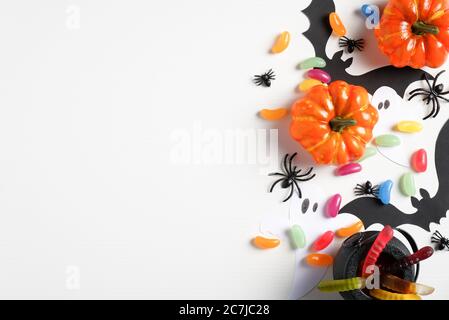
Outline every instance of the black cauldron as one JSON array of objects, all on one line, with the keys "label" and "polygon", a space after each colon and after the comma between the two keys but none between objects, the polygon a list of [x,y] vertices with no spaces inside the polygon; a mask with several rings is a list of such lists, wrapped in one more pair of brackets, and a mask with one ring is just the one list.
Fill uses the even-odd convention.
[{"label": "black cauldron", "polygon": [[[366,231],[368,232],[358,233],[353,235],[344,242],[334,261],[333,274],[335,279],[347,279],[361,276],[362,263],[368,252],[379,233],[375,231]],[[378,260],[379,264],[387,264],[405,257],[411,254],[408,248],[397,238],[393,238],[388,244],[382,253]],[[346,300],[373,300],[365,290],[355,290],[347,292],[342,292],[341,295]],[[417,273],[413,265],[407,268],[399,271],[393,274],[408,281],[416,281]]]}]

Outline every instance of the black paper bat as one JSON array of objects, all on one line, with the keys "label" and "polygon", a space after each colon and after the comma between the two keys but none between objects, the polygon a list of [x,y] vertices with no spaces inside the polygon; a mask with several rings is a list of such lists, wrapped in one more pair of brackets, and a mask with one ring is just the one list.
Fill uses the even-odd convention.
[{"label": "black paper bat", "polygon": [[[354,63],[352,57],[345,61],[342,60],[343,50],[335,53],[331,60],[326,55],[325,49],[332,32],[329,21],[329,14],[335,11],[335,5],[333,0],[312,0],[311,5],[302,12],[310,19],[310,28],[303,34],[311,42],[315,49],[315,55],[324,59],[327,64],[324,69],[331,75],[333,79],[343,80],[351,84],[364,86],[372,95],[379,88],[383,86],[387,86],[395,89],[398,95],[403,97],[408,86],[414,82],[422,79],[424,71],[408,67],[402,68],[398,68],[391,66],[382,67],[358,76],[353,76],[345,71]],[[433,79],[432,75],[428,74],[429,79]]]},{"label": "black paper bat", "polygon": [[[392,205],[381,205],[377,199],[370,197],[358,198],[344,206],[339,213],[347,213],[355,215],[362,220],[367,228],[373,224],[378,223],[395,227],[406,224],[416,225],[430,232],[430,222],[439,223],[442,218],[446,217],[446,213],[449,209],[449,120],[441,130],[436,143],[435,156],[436,167],[439,183],[439,190],[432,199],[426,189],[420,189],[421,201],[412,196],[411,203],[418,210],[412,214],[407,214]],[[336,11],[333,0],[312,0],[310,6],[303,11],[310,20],[310,28],[304,34],[311,42],[315,49],[316,55],[325,59],[327,64],[326,69],[334,79],[343,80],[349,83],[364,86],[372,95],[379,87],[388,86],[396,90],[397,94],[403,97],[408,86],[415,81],[421,80],[424,74],[433,79],[431,75],[423,71],[410,68],[397,68],[390,66],[379,68],[359,76],[350,75],[346,71],[353,62],[352,58],[342,62],[343,50],[335,53],[332,59],[328,58],[325,51],[326,45],[332,32],[329,22],[329,14]]]},{"label": "black paper bat", "polygon": [[430,232],[430,223],[435,223],[439,224],[441,219],[445,217],[449,207],[449,121],[447,121],[441,130],[436,142],[435,157],[436,170],[439,183],[439,187],[435,196],[431,198],[429,192],[424,189],[420,189],[421,201],[414,197],[411,198],[411,204],[418,210],[412,214],[407,214],[401,211],[393,205],[382,205],[377,199],[370,197],[364,197],[353,200],[341,209],[339,213],[349,213],[354,215],[363,221],[366,228],[373,224],[378,223],[395,227],[406,224],[410,224],[418,226]]}]

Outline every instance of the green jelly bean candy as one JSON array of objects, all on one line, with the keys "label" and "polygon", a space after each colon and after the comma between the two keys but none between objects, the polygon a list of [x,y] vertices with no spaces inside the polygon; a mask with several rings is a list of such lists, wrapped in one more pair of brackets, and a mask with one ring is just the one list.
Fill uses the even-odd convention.
[{"label": "green jelly bean candy", "polygon": [[412,173],[406,173],[401,177],[400,182],[400,189],[403,194],[404,195],[408,197],[414,196],[416,194],[416,190],[414,178]]},{"label": "green jelly bean candy", "polygon": [[366,147],[364,155],[356,162],[361,162],[377,154],[377,152],[376,148],[372,147]]},{"label": "green jelly bean candy", "polygon": [[290,232],[292,243],[295,248],[304,248],[306,245],[306,241],[305,234],[301,227],[299,225],[295,225],[291,228]]},{"label": "green jelly bean candy", "polygon": [[382,135],[377,137],[375,140],[376,145],[380,146],[381,147],[393,147],[397,146],[401,144],[401,142],[400,138],[394,135],[388,134],[384,135]]},{"label": "green jelly bean candy", "polygon": [[326,63],[324,59],[317,57],[312,57],[314,58],[310,58],[300,63],[299,66],[300,69],[305,69],[320,68],[324,68],[326,65]]}]

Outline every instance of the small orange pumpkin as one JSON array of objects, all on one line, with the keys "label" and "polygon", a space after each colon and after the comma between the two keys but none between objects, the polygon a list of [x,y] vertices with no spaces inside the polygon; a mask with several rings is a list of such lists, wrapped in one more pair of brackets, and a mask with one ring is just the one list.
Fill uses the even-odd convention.
[{"label": "small orange pumpkin", "polygon": [[446,60],[449,50],[449,0],[390,0],[383,12],[379,26],[375,31],[375,35],[377,39],[380,50],[389,57],[391,64],[397,67],[409,66],[417,69],[427,66],[433,68],[441,67]]},{"label": "small orange pumpkin", "polygon": [[290,135],[310,153],[318,164],[331,164],[340,165],[360,159],[364,154],[366,144],[372,140],[372,131],[378,120],[378,112],[370,103],[368,93],[364,87],[350,85],[343,81],[335,81],[328,86],[320,85],[313,87],[304,98],[295,102],[291,110],[292,120],[290,128]]}]

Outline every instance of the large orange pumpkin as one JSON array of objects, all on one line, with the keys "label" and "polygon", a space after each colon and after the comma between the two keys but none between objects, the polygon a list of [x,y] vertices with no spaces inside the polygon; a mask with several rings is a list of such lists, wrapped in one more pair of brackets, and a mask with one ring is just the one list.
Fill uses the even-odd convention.
[{"label": "large orange pumpkin", "polygon": [[295,102],[291,110],[292,120],[290,131],[292,137],[311,153],[317,163],[322,164],[332,164],[341,165],[358,159],[363,156],[366,144],[372,140],[372,130],[378,120],[378,112],[370,103],[368,93],[364,87],[350,85],[343,81],[335,81],[328,86],[320,85],[313,87],[304,98]]},{"label": "large orange pumpkin", "polygon": [[375,32],[380,50],[389,57],[391,64],[398,67],[410,66],[414,68],[421,68],[425,66],[436,68],[441,66],[446,60],[449,49],[449,0],[390,0],[383,12],[380,23]]}]

